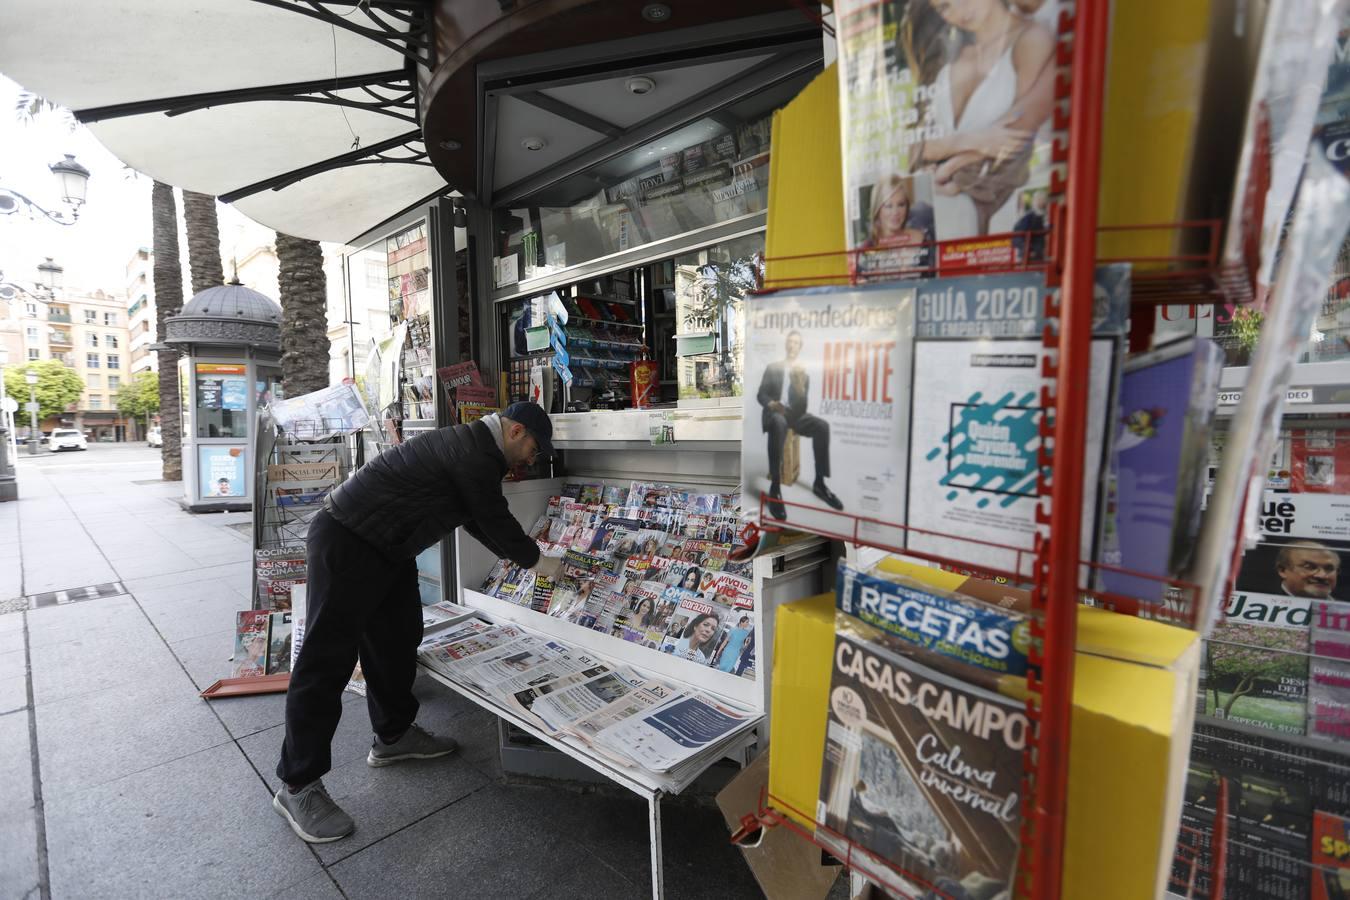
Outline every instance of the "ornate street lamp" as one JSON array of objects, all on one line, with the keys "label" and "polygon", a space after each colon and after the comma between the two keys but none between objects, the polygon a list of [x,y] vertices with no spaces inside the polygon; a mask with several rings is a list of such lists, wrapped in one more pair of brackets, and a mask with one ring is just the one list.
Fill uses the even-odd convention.
[{"label": "ornate street lamp", "polygon": [[51,257],[47,257],[44,262],[37,266],[40,276],[40,283],[53,294],[62,286],[64,268],[54,262]]},{"label": "ornate street lamp", "polygon": [[24,208],[30,217],[36,218],[37,212],[59,225],[73,225],[78,218],[80,209],[85,202],[87,194],[87,184],[90,177],[90,171],[75,160],[74,155],[66,154],[64,159],[50,165],[49,169],[58,180],[58,187],[62,202],[69,208],[67,213],[51,212],[15,190],[0,185],[0,215],[10,215]]}]

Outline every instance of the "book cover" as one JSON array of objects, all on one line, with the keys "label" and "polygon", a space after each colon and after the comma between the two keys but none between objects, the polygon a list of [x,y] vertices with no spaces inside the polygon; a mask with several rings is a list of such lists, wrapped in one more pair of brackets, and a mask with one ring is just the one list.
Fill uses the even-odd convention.
[{"label": "book cover", "polygon": [[1030,645],[1030,628],[1025,616],[953,594],[944,594],[899,575],[880,577],[842,562],[837,573],[837,608],[842,613],[856,618],[891,638],[991,672],[1023,676],[1027,668],[1027,651]]},{"label": "book cover", "polygon": [[1029,725],[1022,704],[952,679],[888,651],[877,629],[840,616],[833,657],[828,720],[817,820],[862,848],[867,874],[894,888],[918,897],[922,893],[887,868],[894,865],[942,896],[993,896],[1012,892],[1017,863],[1021,817],[1022,754]]},{"label": "book cover", "polygon": [[1206,645],[1205,713],[1217,717],[1295,735],[1304,735],[1308,693],[1310,601],[1306,598],[1238,592],[1231,595],[1222,616],[1216,624]]},{"label": "book cover", "polygon": [[265,610],[248,610],[238,612],[236,618],[236,629],[233,673],[234,677],[250,677],[268,674],[266,668],[267,663],[269,612]]},{"label": "book cover", "polygon": [[[923,0],[844,0],[835,9],[838,36],[840,118],[846,246],[864,268],[872,255],[896,258],[896,249],[938,241],[938,270],[945,274],[978,265],[1006,266],[1044,252],[1051,148],[1049,120],[1054,98],[1056,0],[1041,2],[1033,14],[1026,11],[1033,4],[988,2],[975,11],[953,11]],[[928,264],[921,256],[908,266]],[[1008,232],[1024,234],[1019,242]]]},{"label": "book cover", "polygon": [[1199,531],[1204,499],[1205,472],[1223,362],[1222,351],[1212,341],[1192,338],[1130,359],[1123,368],[1113,446],[1101,559],[1107,565],[1155,576],[1151,579],[1108,570],[1099,570],[1101,588],[1109,592],[1152,602],[1162,602],[1167,589],[1167,578],[1180,578],[1189,563]]},{"label": "book cover", "polygon": [[[979,560],[985,567],[1030,576],[1040,494],[1037,480],[1041,417],[1042,361],[1047,353],[1040,340],[979,340],[924,340],[916,342],[914,392],[924,402],[914,404],[909,450],[908,547],[958,560]],[[1084,475],[1084,507],[1081,536],[1083,555],[1088,557],[1096,544],[1098,494],[1117,345],[1113,338],[1097,338],[1092,341]]]},{"label": "book cover", "polygon": [[267,675],[290,672],[292,664],[293,619],[291,612],[274,612],[269,615],[268,648],[265,668]]},{"label": "book cover", "polygon": [[877,286],[864,288],[787,291],[761,298],[749,307],[744,368],[746,392],[753,391],[759,410],[747,404],[742,442],[742,491],[750,516],[822,534],[869,537],[899,542],[899,530],[858,520],[868,518],[903,524],[907,485],[901,461],[907,454],[914,320],[914,287]]}]

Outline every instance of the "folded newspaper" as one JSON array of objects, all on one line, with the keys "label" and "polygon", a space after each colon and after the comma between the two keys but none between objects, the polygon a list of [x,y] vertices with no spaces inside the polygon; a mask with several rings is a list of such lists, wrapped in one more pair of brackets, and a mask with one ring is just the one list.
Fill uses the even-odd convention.
[{"label": "folded newspaper", "polygon": [[728,739],[754,726],[761,718],[757,713],[701,691],[681,688],[627,666],[610,663],[590,654],[514,625],[491,626],[476,620],[466,620],[425,638],[419,650],[422,663],[444,677],[474,689],[512,711],[534,721],[543,730],[563,740],[575,742],[621,766],[644,769],[680,780],[706,766],[710,756],[723,750]]},{"label": "folded newspaper", "polygon": [[317,440],[360,431],[370,423],[369,416],[355,386],[350,384],[339,384],[293,398],[271,403],[270,412],[278,427],[287,433],[303,440]]}]

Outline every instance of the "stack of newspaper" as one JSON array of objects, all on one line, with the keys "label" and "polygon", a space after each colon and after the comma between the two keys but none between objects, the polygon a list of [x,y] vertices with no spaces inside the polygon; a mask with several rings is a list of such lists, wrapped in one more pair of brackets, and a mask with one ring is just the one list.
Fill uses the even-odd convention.
[{"label": "stack of newspaper", "polygon": [[620,766],[665,774],[679,782],[701,770],[726,739],[753,726],[761,718],[756,713],[703,692],[682,688],[512,624],[494,625],[468,618],[425,638],[419,651],[422,664],[444,677],[471,688],[553,736],[579,745]]}]

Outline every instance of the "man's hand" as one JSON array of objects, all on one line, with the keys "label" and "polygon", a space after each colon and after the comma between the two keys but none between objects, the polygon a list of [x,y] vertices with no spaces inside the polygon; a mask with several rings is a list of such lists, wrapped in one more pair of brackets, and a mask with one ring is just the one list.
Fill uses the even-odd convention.
[{"label": "man's hand", "polygon": [[540,576],[555,580],[559,577],[562,566],[562,560],[559,558],[544,556],[541,555],[537,563],[533,566],[531,570]]},{"label": "man's hand", "polygon": [[769,410],[776,413],[785,414],[787,410],[783,403],[779,401],[770,401],[767,406]]}]

